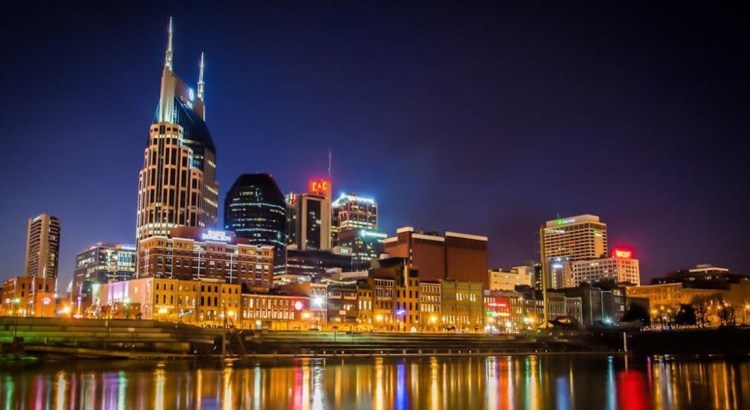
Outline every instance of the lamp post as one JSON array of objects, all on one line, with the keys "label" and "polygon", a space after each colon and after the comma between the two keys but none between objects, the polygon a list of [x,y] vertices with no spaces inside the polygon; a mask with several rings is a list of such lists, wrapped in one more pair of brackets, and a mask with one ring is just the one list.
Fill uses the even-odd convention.
[{"label": "lamp post", "polygon": [[17,330],[18,324],[19,310],[20,298],[16,297],[15,299],[14,297],[14,303],[16,306],[15,313],[15,317],[14,334],[13,341],[15,344],[17,337]]},{"label": "lamp post", "polygon": [[223,313],[222,311],[223,321],[222,343],[222,359],[225,359],[226,355],[226,341],[227,325],[227,321],[226,304],[223,300],[222,303],[222,307]]}]

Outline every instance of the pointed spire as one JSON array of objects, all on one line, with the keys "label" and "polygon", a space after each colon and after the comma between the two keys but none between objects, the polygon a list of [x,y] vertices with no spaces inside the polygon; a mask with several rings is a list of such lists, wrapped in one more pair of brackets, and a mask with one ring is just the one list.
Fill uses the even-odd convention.
[{"label": "pointed spire", "polygon": [[173,30],[173,26],[172,17],[170,16],[168,32],[168,43],[167,48],[165,54],[165,68],[172,70],[172,63],[173,55],[172,46]]},{"label": "pointed spire", "polygon": [[201,52],[201,56],[199,70],[199,77],[197,85],[197,95],[199,99],[203,100],[204,96],[204,71],[205,67],[204,60],[204,54],[205,53]]}]

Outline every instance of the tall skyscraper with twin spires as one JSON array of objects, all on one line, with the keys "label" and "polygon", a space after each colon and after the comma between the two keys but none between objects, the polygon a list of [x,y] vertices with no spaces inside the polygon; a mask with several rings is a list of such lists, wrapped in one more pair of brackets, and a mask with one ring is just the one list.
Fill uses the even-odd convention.
[{"label": "tall skyscraper with twin spires", "polygon": [[204,58],[201,54],[198,84],[195,91],[176,75],[173,69],[173,25],[170,17],[164,65],[162,72],[160,98],[150,130],[145,150],[143,167],[139,174],[139,183],[136,240],[169,233],[171,229],[179,226],[212,227],[217,224],[218,202],[218,184],[216,180],[216,149],[206,123],[204,68]]}]

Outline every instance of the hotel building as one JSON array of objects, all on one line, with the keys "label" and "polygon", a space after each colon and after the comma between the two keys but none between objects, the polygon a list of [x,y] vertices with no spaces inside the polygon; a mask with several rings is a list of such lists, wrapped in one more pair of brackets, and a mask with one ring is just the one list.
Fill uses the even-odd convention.
[{"label": "hotel building", "polygon": [[544,227],[540,229],[541,256],[545,267],[544,277],[547,288],[558,288],[573,286],[572,274],[569,263],[573,261],[602,258],[608,251],[607,238],[607,226],[599,220],[598,216],[588,214],[547,221]]},{"label": "hotel building", "polygon": [[154,236],[141,241],[138,251],[138,278],[150,277],[189,280],[215,279],[231,284],[241,284],[243,291],[266,292],[270,289],[273,279],[273,246],[248,244],[245,239],[236,237],[232,232],[183,227],[173,229],[168,236]]},{"label": "hotel building", "polygon": [[573,282],[570,286],[575,287],[584,282],[591,284],[595,284],[603,280],[609,280],[619,283],[626,283],[634,285],[640,285],[639,260],[632,257],[632,251],[623,249],[614,249],[610,257],[570,262],[570,266],[572,273]]}]

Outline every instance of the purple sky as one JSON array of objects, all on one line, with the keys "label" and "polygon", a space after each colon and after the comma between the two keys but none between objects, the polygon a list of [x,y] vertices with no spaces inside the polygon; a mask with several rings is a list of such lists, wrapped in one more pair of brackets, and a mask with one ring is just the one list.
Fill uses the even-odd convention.
[{"label": "purple sky", "polygon": [[284,192],[304,190],[308,179],[326,174],[328,146],[333,150],[335,193],[346,191],[375,197],[380,204],[381,228],[392,234],[398,226],[489,235],[491,267],[509,267],[538,256],[537,229],[546,219],[585,213],[598,214],[609,226],[610,244],[631,246],[641,260],[642,277],[649,278],[702,262],[750,273],[748,242],[749,164],[744,141],[749,137],[750,85],[748,10],[725,4],[608,5],[593,9],[555,3],[458,6],[415,1],[409,7],[360,2],[337,2],[317,5],[269,2],[250,4],[140,2],[25,2],[3,12],[1,56],[3,148],[0,255],[0,280],[23,272],[26,219],[44,211],[62,219],[61,290],[73,274],[75,253],[97,241],[134,242],[137,178],[150,121],[156,108],[168,17],[175,16],[175,71],[189,83],[196,83],[199,52],[206,51],[207,118],[218,150],[218,175],[222,196],[242,172],[271,172]]}]

